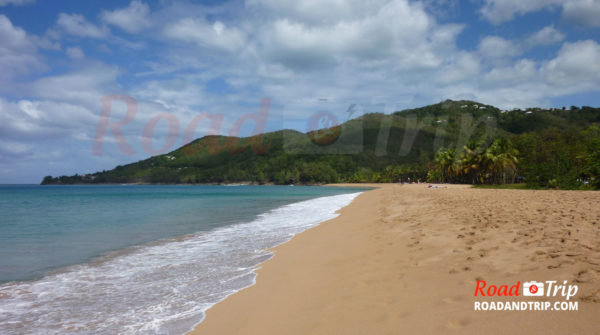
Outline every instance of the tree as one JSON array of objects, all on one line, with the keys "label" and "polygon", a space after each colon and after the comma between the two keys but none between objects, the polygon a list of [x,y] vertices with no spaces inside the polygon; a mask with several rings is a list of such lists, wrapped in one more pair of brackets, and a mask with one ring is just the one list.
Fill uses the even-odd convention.
[{"label": "tree", "polygon": [[456,158],[456,154],[454,149],[445,149],[441,148],[436,154],[434,159],[437,166],[440,171],[442,179],[442,182],[450,182],[454,181],[459,173],[460,169]]},{"label": "tree", "polygon": [[487,148],[483,156],[483,165],[484,163],[486,173],[491,180],[493,184],[508,183],[514,183],[517,173],[518,155],[518,151],[514,149],[510,140],[503,138],[498,138]]},{"label": "tree", "polygon": [[591,139],[586,157],[586,166],[584,170],[586,175],[585,174],[584,178],[590,178],[589,183],[596,189],[600,189],[600,128],[596,127],[590,127],[584,134],[591,138]]},{"label": "tree", "polygon": [[461,167],[462,173],[467,179],[467,181],[473,184],[477,184],[479,182],[483,182],[480,180],[480,176],[482,165],[483,157],[480,151],[480,144],[475,142],[471,142],[463,147],[463,151],[461,155]]}]

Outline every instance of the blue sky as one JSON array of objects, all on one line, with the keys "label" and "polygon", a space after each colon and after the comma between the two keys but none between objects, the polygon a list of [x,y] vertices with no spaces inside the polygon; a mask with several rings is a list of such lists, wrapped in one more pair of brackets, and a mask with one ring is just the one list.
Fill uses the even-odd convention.
[{"label": "blue sky", "polygon": [[[146,1],[0,0],[0,183],[38,183],[43,176],[94,172],[141,159],[158,152],[175,149],[190,138],[212,133],[230,134],[237,120],[250,113],[257,114],[263,97],[271,100],[266,131],[290,127],[306,131],[306,122],[315,111],[327,109],[343,120],[349,105],[356,104],[363,111],[376,109],[385,112],[426,105],[446,99],[471,99],[503,108],[523,107],[600,106],[600,0],[433,0],[419,1],[397,0],[326,0]],[[114,125],[125,119],[128,106],[121,100],[113,100],[108,118],[102,119],[102,98],[116,94],[128,96],[135,102],[137,113],[121,125],[122,138],[102,126],[102,120]],[[246,121],[238,135],[251,134],[253,124]],[[211,128],[209,120],[221,118],[221,123]],[[94,143],[101,146],[103,152],[93,151]],[[132,150],[122,150],[124,142]]]}]

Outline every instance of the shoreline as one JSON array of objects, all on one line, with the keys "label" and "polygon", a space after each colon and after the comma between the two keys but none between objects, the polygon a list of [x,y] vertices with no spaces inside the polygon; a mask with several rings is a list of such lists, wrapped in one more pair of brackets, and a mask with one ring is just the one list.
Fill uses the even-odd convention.
[{"label": "shoreline", "polygon": [[[238,295],[246,290],[257,285],[262,268],[267,264],[275,259],[279,250],[295,240],[301,235],[305,234],[310,231],[314,230],[329,222],[337,220],[342,214],[345,208],[349,207],[360,197],[366,193],[381,188],[381,185],[388,185],[390,184],[367,183],[337,183],[339,184],[299,185],[297,186],[314,186],[337,187],[364,187],[365,189],[347,205],[335,212],[339,215],[335,218],[326,220],[295,235],[286,241],[276,246],[265,250],[266,251],[271,253],[271,257],[259,264],[254,271],[256,275],[253,283],[239,290],[228,295],[205,311],[204,318],[185,334],[188,335],[195,335],[200,334],[199,329],[205,322],[210,311],[221,304],[227,301],[230,297]],[[293,184],[291,185],[275,185],[278,186],[294,186]]]},{"label": "shoreline", "polygon": [[[340,184],[326,186],[368,186],[376,189],[364,192],[339,211],[339,216],[296,235],[289,241],[272,249],[274,256],[257,268],[255,284],[229,296],[206,311],[205,319],[187,334],[342,334],[444,333],[468,334],[513,332],[520,333],[547,332],[593,334],[600,326],[600,269],[599,230],[600,211],[595,206],[600,200],[600,194],[589,192],[475,189],[460,185],[450,185],[442,189],[427,189],[427,184]],[[498,285],[533,280],[555,280],[578,284],[580,292],[575,298],[580,307],[578,311],[474,311],[473,302],[483,299],[472,296],[476,281],[482,279]]]},{"label": "shoreline", "polygon": [[[318,227],[322,224],[329,221],[334,220],[339,217],[339,213],[336,218],[325,220],[294,235],[285,241],[270,248],[264,249],[265,252],[270,253],[270,257],[255,266],[255,269],[251,272],[255,274],[253,282],[246,286],[238,289],[234,292],[228,294],[220,300],[204,311],[204,318],[193,326],[192,329],[188,330],[185,334],[193,334],[196,328],[205,321],[207,312],[230,297],[235,295],[257,284],[258,276],[258,271],[267,263],[275,258],[277,250],[291,241],[299,235]],[[361,184],[324,184],[318,186],[342,187],[362,187]],[[357,198],[355,197],[351,202],[351,203],[339,209],[334,213],[338,213],[344,208],[349,206]],[[364,193],[373,190],[371,189],[367,189],[356,192],[360,193],[357,197]],[[275,186],[291,186],[289,185],[272,185]],[[304,186],[316,186],[318,185],[301,185]],[[364,187],[370,187],[369,185]]]},{"label": "shoreline", "polygon": [[[297,233],[337,216],[336,211],[351,202],[364,189],[292,189],[258,192],[252,190],[246,195],[234,190],[225,191],[231,196],[218,198],[229,212],[230,224],[226,221],[217,226],[203,225],[208,229],[171,237],[165,237],[120,248],[114,248],[78,262],[47,271],[36,278],[21,280],[11,280],[0,286],[0,305],[8,312],[0,317],[0,323],[7,322],[3,333],[16,334],[38,330],[51,333],[58,329],[66,333],[73,332],[76,323],[78,331],[105,332],[109,329],[120,329],[142,334],[150,333],[153,329],[157,332],[184,333],[192,328],[202,318],[206,309],[236,291],[253,284],[255,278],[254,267],[272,257],[271,248],[286,242]],[[194,206],[193,213],[182,216],[195,223],[208,207],[193,195],[205,193],[193,192],[173,199],[177,206],[164,208],[176,210],[185,207]],[[233,202],[237,199],[253,199],[256,194],[264,194],[264,200],[238,207],[227,207],[223,199]],[[135,200],[145,208],[151,203]],[[161,226],[168,221],[156,220]],[[48,193],[36,193],[46,197]],[[128,197],[131,192],[123,192]],[[107,202],[113,205],[118,202]]]}]

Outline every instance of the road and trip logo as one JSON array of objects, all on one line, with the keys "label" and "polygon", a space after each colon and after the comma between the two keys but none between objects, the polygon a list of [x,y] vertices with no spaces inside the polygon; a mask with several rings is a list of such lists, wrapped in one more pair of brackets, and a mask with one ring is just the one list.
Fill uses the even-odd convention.
[{"label": "road and trip logo", "polygon": [[[555,280],[549,280],[544,282],[528,281],[522,283],[519,281],[512,285],[491,285],[483,280],[478,280],[475,287],[474,296],[483,300],[474,301],[474,311],[578,311],[578,302],[573,300],[579,289],[577,285],[568,284],[566,280],[561,283]],[[518,297],[520,296],[531,298],[531,300],[510,300],[510,297]],[[501,300],[495,300],[495,298],[505,298]],[[505,297],[509,297],[508,301]]]}]

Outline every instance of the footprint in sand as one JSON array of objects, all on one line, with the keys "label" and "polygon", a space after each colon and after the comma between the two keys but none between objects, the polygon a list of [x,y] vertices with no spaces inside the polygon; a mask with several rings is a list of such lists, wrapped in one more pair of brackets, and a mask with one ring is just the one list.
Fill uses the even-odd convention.
[{"label": "footprint in sand", "polygon": [[595,303],[599,303],[600,301],[600,289],[592,294],[584,296],[583,296],[579,299],[584,302]]},{"label": "footprint in sand", "polygon": [[447,329],[449,329],[454,330],[463,328],[469,325],[470,321],[467,319],[460,319],[458,320],[452,320],[450,321],[445,325]]},{"label": "footprint in sand", "polygon": [[455,296],[453,297],[449,297],[442,299],[442,303],[443,302],[447,304],[455,304],[463,302],[465,300],[464,297],[460,296]]}]

